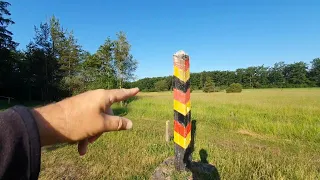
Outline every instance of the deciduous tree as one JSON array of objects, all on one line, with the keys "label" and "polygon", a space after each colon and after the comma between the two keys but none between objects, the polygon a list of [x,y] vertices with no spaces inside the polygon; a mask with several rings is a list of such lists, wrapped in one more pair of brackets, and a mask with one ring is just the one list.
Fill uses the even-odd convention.
[{"label": "deciduous tree", "polygon": [[[117,32],[117,40],[114,41],[114,62],[115,72],[118,82],[118,87],[121,88],[123,87],[123,82],[126,81],[132,80],[134,77],[134,73],[137,67],[137,62],[133,57],[130,51],[131,50],[131,46],[128,41],[126,36],[123,32],[119,32],[118,34]],[[122,106],[122,101],[121,104]]]}]

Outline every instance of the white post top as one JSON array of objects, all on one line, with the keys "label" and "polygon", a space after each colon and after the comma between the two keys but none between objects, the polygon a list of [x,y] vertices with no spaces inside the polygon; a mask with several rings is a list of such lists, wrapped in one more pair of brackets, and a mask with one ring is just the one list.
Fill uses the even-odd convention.
[{"label": "white post top", "polygon": [[174,55],[175,56],[180,56],[189,55],[187,53],[182,50],[177,51]]},{"label": "white post top", "polygon": [[179,59],[183,60],[188,59],[188,54],[182,50],[180,50],[176,52],[173,56],[177,58],[178,59]]}]

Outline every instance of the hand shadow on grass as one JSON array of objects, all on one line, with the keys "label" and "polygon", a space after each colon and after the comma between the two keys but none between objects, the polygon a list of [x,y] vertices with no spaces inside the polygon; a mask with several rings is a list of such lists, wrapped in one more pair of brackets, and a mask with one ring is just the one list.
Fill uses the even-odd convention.
[{"label": "hand shadow on grass", "polygon": [[124,106],[125,107],[118,107],[112,108],[114,115],[120,116],[124,116],[128,114],[128,108]]},{"label": "hand shadow on grass", "polygon": [[194,150],[194,146],[196,133],[196,120],[192,120],[191,139],[190,145],[188,149],[184,160],[189,162],[187,164],[187,168],[192,172],[192,176],[193,180],[220,180],[220,176],[218,171],[216,167],[208,162],[207,157],[208,159],[208,154],[206,150],[202,148],[199,152],[200,157],[200,161],[196,162],[191,160],[191,158],[190,154],[195,151]]},{"label": "hand shadow on grass", "polygon": [[118,106],[120,107],[116,107],[112,108],[114,115],[120,116],[124,116],[128,114],[129,111],[127,107],[130,103],[139,99],[139,97],[138,97],[134,96],[136,97],[131,97],[124,101],[123,102],[124,105],[122,107]]},{"label": "hand shadow on grass", "polygon": [[133,96],[135,97],[131,97],[124,101],[124,103],[126,106],[132,102],[137,100],[141,98],[137,96]]}]

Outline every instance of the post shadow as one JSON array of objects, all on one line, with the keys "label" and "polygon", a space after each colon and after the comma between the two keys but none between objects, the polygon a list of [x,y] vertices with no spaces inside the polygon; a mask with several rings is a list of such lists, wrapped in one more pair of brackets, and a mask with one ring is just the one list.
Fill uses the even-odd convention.
[{"label": "post shadow", "polygon": [[192,173],[192,176],[193,180],[219,180],[221,179],[219,173],[217,169],[214,165],[210,164],[207,159],[208,155],[207,151],[203,149],[202,148],[199,152],[200,158],[201,160],[198,162],[191,162],[191,165],[189,169]]},{"label": "post shadow", "polygon": [[192,171],[192,176],[193,180],[220,180],[220,176],[218,171],[216,167],[208,162],[207,157],[208,159],[208,154],[206,150],[204,149],[199,150],[200,160],[199,162],[192,161],[192,156],[190,155],[194,152],[195,148],[195,141],[197,126],[197,122],[196,120],[192,120],[191,136],[191,140],[190,145],[187,149],[187,152],[184,159],[186,163],[188,170]]},{"label": "post shadow", "polygon": [[191,139],[189,147],[186,149],[185,158],[184,156],[184,161],[186,164],[187,168],[190,167],[192,160],[192,153],[193,153],[195,149],[195,145],[193,144],[195,144],[196,128],[196,122],[197,122],[196,120],[192,120],[191,123]]}]

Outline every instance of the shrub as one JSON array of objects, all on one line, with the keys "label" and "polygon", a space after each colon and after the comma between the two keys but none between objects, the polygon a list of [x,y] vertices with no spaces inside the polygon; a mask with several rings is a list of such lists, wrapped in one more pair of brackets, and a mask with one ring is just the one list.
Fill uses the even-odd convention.
[{"label": "shrub", "polygon": [[215,86],[211,78],[209,76],[208,78],[207,76],[206,81],[203,88],[203,92],[210,93],[210,92],[214,92],[215,90]]},{"label": "shrub", "polygon": [[190,93],[194,92],[192,91],[195,90],[195,87],[193,86],[191,86],[190,89]]},{"label": "shrub", "polygon": [[226,89],[226,93],[238,93],[242,92],[242,85],[238,83],[233,83]]},{"label": "shrub", "polygon": [[220,87],[215,86],[214,88],[214,92],[220,92],[221,91]]},{"label": "shrub", "polygon": [[166,80],[162,80],[155,82],[154,85],[156,91],[164,91],[168,90],[168,86]]},{"label": "shrub", "polygon": [[228,87],[227,85],[221,85],[220,87],[220,91],[226,90]]}]

